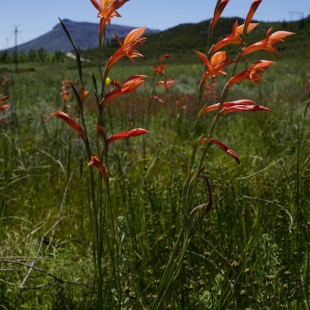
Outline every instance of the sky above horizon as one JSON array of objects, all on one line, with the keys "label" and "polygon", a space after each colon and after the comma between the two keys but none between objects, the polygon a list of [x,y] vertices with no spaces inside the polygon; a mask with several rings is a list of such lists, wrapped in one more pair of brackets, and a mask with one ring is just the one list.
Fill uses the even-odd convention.
[{"label": "sky above horizon", "polygon": [[[89,0],[80,0],[78,5],[76,0],[55,0],[49,1],[27,0],[15,0],[2,2],[2,11],[0,25],[0,50],[15,46],[15,29],[17,29],[17,44],[20,45],[36,38],[46,33],[59,23],[58,17],[78,22],[100,22],[97,18],[97,11]],[[197,23],[212,17],[216,0],[130,0],[121,7],[118,11],[122,17],[112,19],[112,25],[115,24],[138,27],[146,26],[152,29],[164,30],[183,23]],[[254,19],[261,21],[285,21],[297,20],[310,14],[310,0],[263,0],[256,13]],[[227,17],[240,17],[244,18],[253,0],[230,0],[223,13],[222,16]]]}]

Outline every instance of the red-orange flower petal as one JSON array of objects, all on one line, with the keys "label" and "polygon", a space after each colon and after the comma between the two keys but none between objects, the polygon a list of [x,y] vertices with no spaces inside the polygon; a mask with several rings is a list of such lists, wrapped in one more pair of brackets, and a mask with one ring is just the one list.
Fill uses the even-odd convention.
[{"label": "red-orange flower petal", "polygon": [[10,97],[7,95],[1,98],[0,99],[0,103],[3,102],[3,101],[8,99]]},{"label": "red-orange flower petal", "polygon": [[154,65],[153,67],[155,71],[155,74],[158,75],[163,75],[164,73],[164,71],[167,66],[166,64],[163,64],[158,66]]},{"label": "red-orange flower petal", "polygon": [[279,53],[275,46],[274,45],[280,42],[283,42],[285,37],[295,34],[296,33],[284,31],[278,31],[272,34],[271,35],[272,28],[271,26],[266,33],[266,38],[263,40],[253,44],[247,47],[242,51],[241,56],[242,57],[256,51],[260,50],[264,50],[270,53]]},{"label": "red-orange flower petal", "polygon": [[100,35],[101,39],[104,33],[106,23],[110,24],[112,18],[116,17],[120,17],[120,15],[116,10],[118,9],[129,0],[100,0],[100,5],[97,0],[90,0],[95,7],[98,11],[98,15],[96,16],[100,18]]},{"label": "red-orange flower petal", "polygon": [[97,130],[97,131],[101,137],[105,140],[106,138],[105,134],[100,126],[96,125],[95,126]]},{"label": "red-orange flower petal", "polygon": [[[255,101],[248,99],[242,99],[240,100],[228,102],[224,102],[222,105],[222,108],[225,108],[238,105],[240,106],[245,105],[249,106],[251,105],[255,105]],[[204,108],[198,113],[201,115],[206,114],[212,111],[218,110],[220,106],[220,103],[215,104]]]},{"label": "red-orange flower petal", "polygon": [[254,0],[253,3],[252,3],[248,13],[245,20],[244,25],[246,29],[248,29],[248,25],[249,25],[258,7],[262,1],[263,0]]},{"label": "red-orange flower petal", "polygon": [[270,109],[263,106],[257,105],[232,105],[234,106],[226,107],[221,110],[220,114],[222,115],[224,114],[238,112],[251,112],[264,111],[271,112],[271,110]]},{"label": "red-orange flower petal", "polygon": [[[228,36],[221,40],[212,47],[211,52],[212,53],[213,53],[221,49],[225,46],[232,44],[236,45],[240,45],[242,42],[241,36],[243,32],[244,26],[245,25],[238,26],[238,21],[237,19],[233,25],[232,32],[232,33]],[[258,24],[259,23],[250,23],[248,27],[247,33],[248,32],[249,32],[255,28]]]},{"label": "red-orange flower petal", "polygon": [[240,163],[240,161],[238,155],[230,148],[226,145],[220,141],[215,139],[210,138],[207,140],[211,143],[213,143],[217,145],[222,149],[236,160],[239,165]]},{"label": "red-orange flower petal", "polygon": [[2,104],[4,105],[0,105],[0,111],[4,114],[6,110],[9,106],[9,104]]},{"label": "red-orange flower petal", "polygon": [[154,94],[151,98],[157,101],[162,104],[166,104],[165,103],[162,99],[155,95]]},{"label": "red-orange flower petal", "polygon": [[222,13],[229,1],[230,0],[221,0],[218,4],[215,9],[214,15],[211,21],[211,28],[210,26],[211,33],[212,33]]},{"label": "red-orange flower petal", "polygon": [[268,69],[268,67],[275,63],[273,61],[265,60],[260,60],[256,62],[251,66],[244,71],[234,76],[227,82],[226,87],[229,88],[233,85],[243,80],[248,80],[252,82],[257,83],[263,80],[258,74],[262,73]]},{"label": "red-orange flower petal", "polygon": [[79,94],[81,99],[83,100],[85,98],[89,95],[89,91],[87,90],[85,90],[85,86],[81,87],[78,91]]},{"label": "red-orange flower petal", "polygon": [[107,103],[116,98],[119,96],[127,94],[132,92],[142,84],[144,83],[143,77],[144,78],[148,76],[142,75],[134,75],[129,78],[119,87],[111,92],[107,94],[102,102],[102,107],[106,107]]},{"label": "red-orange flower petal", "polygon": [[143,55],[139,53],[136,49],[142,45],[145,41],[147,37],[141,37],[144,32],[146,28],[145,25],[144,27],[138,28],[131,31],[126,37],[123,44],[120,41],[116,35],[116,38],[120,45],[120,47],[109,59],[106,66],[106,74],[109,74],[108,73],[115,64],[118,61],[123,57],[127,57],[132,61],[134,62],[133,58],[136,57],[143,57]]},{"label": "red-orange flower petal", "polygon": [[[0,105],[0,112],[2,112],[4,114],[6,110],[9,106],[9,104],[4,104]],[[7,95],[1,98],[0,99],[0,103],[8,99],[10,97]]]},{"label": "red-orange flower petal", "polygon": [[206,70],[204,74],[203,73],[202,82],[204,84],[210,76],[214,77],[217,75],[226,75],[226,72],[222,70],[235,61],[232,59],[226,58],[226,53],[225,51],[221,51],[216,53],[211,57],[211,61],[209,61],[208,57],[204,54],[198,51],[196,51],[197,54],[206,67]]},{"label": "red-orange flower petal", "polygon": [[92,166],[96,167],[101,175],[106,179],[108,178],[108,174],[107,174],[106,170],[99,159],[95,156],[92,156],[92,157],[89,163],[88,164],[89,167]]},{"label": "red-orange flower petal", "polygon": [[[248,33],[254,29],[255,27],[259,25],[259,23],[251,23],[248,25],[247,32]],[[239,26],[238,26],[237,30],[237,34],[240,35],[244,34],[243,33],[244,28],[244,24]]]},{"label": "red-orange flower petal", "polygon": [[227,45],[231,44],[240,45],[242,42],[240,35],[237,32],[238,25],[238,21],[237,19],[233,25],[232,32],[229,36],[228,36],[221,40],[212,47],[211,52],[212,53],[216,52],[217,51]]},{"label": "red-orange flower petal", "polygon": [[84,131],[80,125],[76,122],[67,114],[61,111],[57,110],[51,115],[61,119],[65,121],[68,125],[74,129],[83,140],[85,143],[86,139],[86,135]]},{"label": "red-orange flower petal", "polygon": [[170,79],[164,81],[160,81],[155,84],[155,86],[162,85],[166,88],[165,89],[171,88],[175,83],[176,83],[178,82],[174,80],[170,78]]},{"label": "red-orange flower petal", "polygon": [[162,56],[158,61],[158,63],[159,63],[172,56],[170,55],[172,54],[166,54]]},{"label": "red-orange flower petal", "polygon": [[107,145],[111,144],[111,143],[121,139],[138,136],[145,134],[148,134],[148,131],[144,129],[140,128],[136,128],[129,131],[123,132],[122,132],[115,134],[111,135],[107,140]]},{"label": "red-orange flower petal", "polygon": [[2,79],[2,81],[0,81],[1,85],[1,86],[5,87],[6,86],[8,81],[8,77],[7,76],[3,76]]},{"label": "red-orange flower petal", "polygon": [[9,124],[9,123],[2,119],[0,119],[0,122],[8,126]]},{"label": "red-orange flower petal", "polygon": [[118,87],[116,88],[121,87],[121,85],[118,80],[112,80],[109,84],[109,86],[115,86]]},{"label": "red-orange flower petal", "polygon": [[198,141],[198,144],[202,144],[208,141],[208,143],[213,143],[217,145],[227,153],[233,157],[237,162],[239,165],[240,163],[240,161],[238,156],[233,150],[223,143],[218,140],[211,138],[202,138]]}]

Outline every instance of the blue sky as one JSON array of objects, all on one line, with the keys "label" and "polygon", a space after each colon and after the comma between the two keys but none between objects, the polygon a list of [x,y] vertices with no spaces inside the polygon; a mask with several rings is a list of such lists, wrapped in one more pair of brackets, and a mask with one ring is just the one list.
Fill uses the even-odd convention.
[{"label": "blue sky", "polygon": [[[37,0],[0,0],[2,3],[1,7],[0,30],[0,50],[9,47],[14,46],[15,42],[14,30],[16,26],[18,30],[17,37],[17,44],[25,43],[42,35],[49,31],[59,22],[58,17],[62,19],[66,18],[77,21],[99,22],[96,17],[97,11],[89,0],[45,0],[41,1]],[[164,30],[182,23],[196,23],[211,18],[213,13],[216,0],[131,0],[118,10],[122,17],[113,19],[112,23],[116,24],[139,27],[146,25],[148,28]],[[310,0],[263,0],[255,15],[255,19],[262,21],[287,21],[299,19],[302,15],[306,18],[310,13]],[[246,14],[253,0],[230,0],[225,10],[222,15],[226,17],[237,16],[244,17]]]}]

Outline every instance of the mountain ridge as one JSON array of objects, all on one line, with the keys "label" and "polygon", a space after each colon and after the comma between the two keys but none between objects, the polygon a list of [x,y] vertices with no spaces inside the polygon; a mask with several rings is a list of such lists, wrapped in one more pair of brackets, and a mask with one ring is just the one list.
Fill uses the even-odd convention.
[{"label": "mountain ridge", "polygon": [[[65,53],[72,51],[72,46],[65,33],[60,23],[54,26],[50,31],[32,40],[17,46],[18,52],[28,52],[31,50],[38,50],[41,48],[50,53],[57,51]],[[84,50],[94,49],[98,48],[98,44],[99,40],[98,35],[98,23],[86,22],[78,22],[67,19],[63,19],[62,21],[67,28],[75,44],[79,49]],[[116,23],[112,25],[107,25],[105,37],[108,41],[114,39],[114,30],[120,38],[124,37],[132,30],[138,27],[117,25]],[[160,31],[147,28],[144,33],[156,33]],[[14,48],[8,48],[8,53],[13,52]]]},{"label": "mountain ridge", "polygon": [[[181,56],[192,54],[193,50],[205,50],[210,20],[206,20],[196,23],[186,23],[175,26],[162,31],[147,28],[145,34],[147,41],[141,46],[139,50],[145,57],[145,59],[156,56],[160,48],[160,53],[172,53]],[[297,51],[305,51],[309,49],[310,35],[310,16],[298,21],[284,22],[259,22],[260,26],[256,28],[251,32],[250,41],[256,42],[263,39],[268,28],[273,27],[273,32],[280,30],[296,32],[294,36],[287,38],[284,46],[280,44],[279,48],[289,50],[290,54],[294,55]],[[98,23],[84,22],[77,22],[67,19],[61,20],[66,26],[76,46],[82,51],[87,52],[87,58],[98,58]],[[52,53],[56,51],[67,53],[72,51],[72,46],[63,29],[60,23],[54,26],[52,30],[42,35],[35,39],[18,46],[18,53],[27,52],[31,50],[38,50],[42,47],[47,53]],[[114,25],[107,25],[106,32],[106,43],[105,53],[110,56],[119,46],[114,37],[114,30],[119,38],[123,38],[132,30],[137,27]],[[233,23],[237,18],[242,25],[244,19],[236,17],[228,17],[220,19],[213,35],[213,41],[219,40],[231,33]],[[9,53],[14,52],[14,47],[8,50]]]}]

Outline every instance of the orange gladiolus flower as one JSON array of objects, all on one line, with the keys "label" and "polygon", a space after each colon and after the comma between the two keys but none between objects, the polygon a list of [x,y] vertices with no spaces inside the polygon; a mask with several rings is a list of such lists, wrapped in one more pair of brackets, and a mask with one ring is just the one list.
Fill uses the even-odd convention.
[{"label": "orange gladiolus flower", "polygon": [[9,124],[9,123],[2,119],[0,119],[0,122],[8,126]]},{"label": "orange gladiolus flower", "polygon": [[284,31],[278,31],[272,34],[271,33],[271,32],[273,28],[271,26],[266,33],[266,38],[263,40],[253,44],[242,50],[241,57],[243,57],[246,55],[259,50],[264,50],[270,53],[279,53],[277,49],[272,45],[274,45],[280,42],[283,42],[285,37],[295,34],[296,33]]},{"label": "orange gladiolus flower", "polygon": [[158,75],[163,75],[164,73],[164,69],[168,66],[165,64],[163,64],[158,66],[154,65],[153,67],[155,71],[156,76],[157,75],[160,74]]},{"label": "orange gladiolus flower", "polygon": [[88,164],[89,167],[92,166],[96,167],[101,175],[106,179],[108,178],[108,174],[107,174],[106,170],[99,159],[95,156],[92,156],[92,157],[89,163]]},{"label": "orange gladiolus flower", "polygon": [[[244,26],[245,25],[242,25],[238,26],[238,21],[237,19],[233,25],[232,32],[232,33],[228,36],[218,42],[217,44],[213,45],[212,50],[211,48],[211,53],[213,53],[226,46],[230,44],[239,45],[241,45],[242,41],[241,36],[243,32]],[[249,32],[255,28],[258,24],[259,23],[250,23],[248,26],[247,32]]]},{"label": "orange gladiolus flower", "polygon": [[69,92],[65,91],[60,93],[63,97],[63,100],[66,101],[68,100],[69,96],[68,97],[68,93]]},{"label": "orange gladiolus flower", "polygon": [[248,29],[248,25],[249,25],[258,7],[262,1],[263,0],[254,0],[247,15],[245,20],[244,25],[246,28],[247,29]]},{"label": "orange gladiolus flower", "polygon": [[201,143],[200,144],[207,142],[205,141],[208,141],[208,143],[213,143],[220,147],[222,149],[227,153],[233,157],[237,162],[239,165],[240,163],[240,161],[238,156],[233,150],[223,143],[221,141],[211,138],[205,139],[207,138],[203,138],[197,143]]},{"label": "orange gladiolus flower", "polygon": [[121,85],[118,80],[111,80],[109,84],[109,86],[121,87]]},{"label": "orange gladiolus flower", "polygon": [[205,65],[206,66],[206,70],[202,78],[202,83],[204,84],[210,76],[214,77],[217,75],[226,75],[226,72],[222,70],[229,65],[234,62],[234,61],[235,60],[226,58],[226,52],[224,51],[219,52],[214,54],[211,58],[211,63],[208,58],[205,54],[204,54],[198,51],[196,51],[196,52],[200,59]]},{"label": "orange gladiolus flower", "polygon": [[126,37],[123,44],[122,44],[118,37],[115,33],[116,40],[117,40],[120,46],[120,47],[110,58],[107,63],[106,68],[106,74],[109,74],[108,73],[114,64],[123,57],[125,56],[129,58],[130,60],[134,62],[133,58],[136,57],[143,57],[143,55],[139,53],[136,49],[142,45],[145,41],[147,37],[141,37],[144,32],[146,28],[145,25],[144,27],[132,30]]},{"label": "orange gladiolus flower", "polygon": [[251,112],[262,111],[266,111],[271,112],[271,110],[263,106],[257,105],[232,105],[234,106],[226,107],[222,110],[221,109],[220,115],[236,112]]},{"label": "orange gladiolus flower", "polygon": [[211,33],[212,33],[222,13],[229,1],[230,0],[223,0],[216,6],[215,10],[214,15],[211,21]]},{"label": "orange gladiolus flower", "polygon": [[97,125],[95,125],[95,126],[97,130],[97,131],[101,137],[105,140],[106,140],[106,137],[101,127]]},{"label": "orange gladiolus flower", "polygon": [[177,84],[177,81],[170,78],[170,79],[164,81],[160,81],[155,84],[155,86],[162,85],[166,88],[164,89],[168,89],[171,88],[176,82]]},{"label": "orange gladiolus flower", "polygon": [[116,10],[118,9],[129,0],[100,0],[100,4],[95,0],[91,0],[92,3],[98,11],[98,15],[96,16],[100,18],[100,37],[101,39],[104,33],[105,29],[106,22],[110,25],[111,21],[111,18],[117,17],[121,17],[121,16]]},{"label": "orange gladiolus flower", "polygon": [[106,95],[102,102],[102,107],[106,107],[107,103],[116,98],[119,96],[131,93],[132,92],[142,84],[144,83],[143,77],[144,78],[147,76],[143,75],[134,75],[126,80],[123,85],[122,85]]},{"label": "orange gladiolus flower", "polygon": [[268,67],[275,63],[272,61],[264,60],[260,60],[256,62],[251,66],[244,71],[238,74],[233,77],[227,82],[226,87],[229,88],[233,85],[243,80],[248,80],[252,82],[257,83],[263,80],[258,74],[262,73],[268,69]]},{"label": "orange gladiolus flower", "polygon": [[8,99],[10,97],[7,95],[1,98],[0,99],[0,103]]},{"label": "orange gladiolus flower", "polygon": [[84,131],[81,126],[77,123],[67,114],[61,111],[57,110],[51,115],[61,119],[65,121],[68,125],[74,129],[83,140],[85,143],[86,139],[86,135]]},{"label": "orange gladiolus flower", "polygon": [[157,96],[155,95],[154,95],[150,98],[155,100],[162,104],[165,104],[163,100]]},{"label": "orange gladiolus flower", "polygon": [[[6,109],[10,106],[7,104],[2,104],[4,105],[0,105],[0,111],[4,114]],[[10,97],[7,95],[1,98],[0,99],[0,103],[8,99]]]},{"label": "orange gladiolus flower", "polygon": [[111,135],[107,140],[107,145],[111,144],[111,143],[121,139],[138,136],[145,134],[148,134],[148,131],[144,129],[140,128],[136,128],[129,131],[123,132],[122,132],[115,134]]},{"label": "orange gladiolus flower", "polygon": [[85,90],[85,86],[82,86],[78,91],[79,94],[81,99],[83,100],[85,98],[89,95],[89,91],[87,90]]},{"label": "orange gladiolus flower", "polygon": [[[83,87],[79,88],[78,92],[80,97],[82,101],[88,96],[90,92],[87,90],[85,90],[85,86],[81,86]],[[78,103],[76,104],[75,105],[74,107],[76,111],[77,110],[79,109],[79,104]],[[80,115],[79,115],[75,117],[80,117]]]},{"label": "orange gladiolus flower", "polygon": [[171,57],[171,54],[165,54],[165,55],[161,57],[158,61],[158,63],[162,62],[163,61],[167,58]]},{"label": "orange gladiolus flower", "polygon": [[71,86],[72,81],[68,79],[67,80],[63,80],[62,83],[63,84],[62,88],[62,92],[60,93],[63,97],[63,100],[67,101],[69,97],[69,93],[68,91]]},{"label": "orange gladiolus flower", "polygon": [[3,76],[1,83],[1,86],[5,87],[6,86],[8,81],[8,77],[7,76]]},{"label": "orange gladiolus flower", "polygon": [[[248,99],[242,99],[240,100],[228,102],[224,102],[222,105],[222,108],[227,108],[233,106],[250,106],[255,105],[255,101]],[[218,110],[220,106],[220,102],[216,104],[203,108],[199,113],[199,115],[203,115],[208,113],[212,111]]]},{"label": "orange gladiolus flower", "polygon": [[0,112],[2,112],[4,114],[6,110],[9,106],[9,104],[2,104],[4,105],[0,105]]},{"label": "orange gladiolus flower", "polygon": [[[0,111],[4,114],[6,110],[9,106],[8,104],[3,104],[1,105],[0,106]],[[0,99],[0,103],[9,98],[8,94],[7,96],[5,96],[1,98]],[[9,123],[2,119],[0,119],[0,122],[6,125],[9,125]]]},{"label": "orange gladiolus flower", "polygon": [[223,143],[218,140],[214,139],[209,139],[207,140],[211,143],[213,143],[217,145],[227,153],[233,157],[237,162],[239,165],[240,163],[240,161],[238,156],[233,150]]}]

